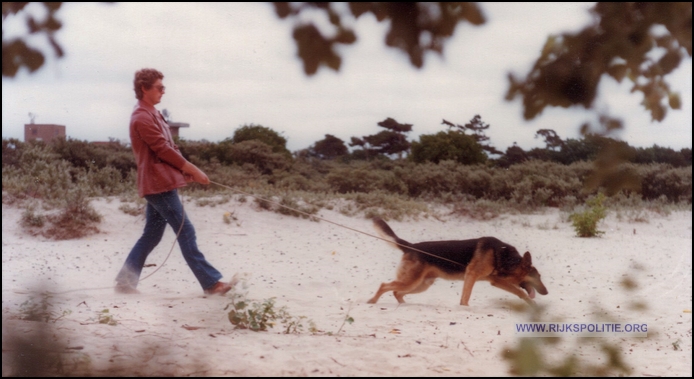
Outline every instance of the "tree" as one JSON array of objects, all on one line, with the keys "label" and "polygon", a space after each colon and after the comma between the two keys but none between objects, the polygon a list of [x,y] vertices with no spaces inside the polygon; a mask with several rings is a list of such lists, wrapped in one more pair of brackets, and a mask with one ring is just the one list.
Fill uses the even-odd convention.
[{"label": "tree", "polygon": [[401,159],[403,154],[410,149],[410,144],[407,140],[405,133],[412,131],[412,124],[401,124],[392,118],[389,117],[384,120],[376,124],[386,129],[374,135],[366,136],[363,139],[375,148],[373,149],[378,153],[385,155],[392,155],[397,154]]},{"label": "tree", "polygon": [[421,135],[419,141],[412,142],[411,153],[411,158],[414,162],[419,163],[429,162],[438,163],[445,160],[453,160],[462,164],[473,164],[484,163],[487,158],[482,147],[474,138],[459,131],[449,130],[430,135]]},{"label": "tree", "polygon": [[352,136],[350,140],[349,147],[359,147],[359,149],[353,150],[351,155],[353,159],[368,160],[371,154],[372,156],[371,149],[366,141],[362,138]]},{"label": "tree", "polygon": [[286,147],[287,139],[282,136],[271,128],[266,127],[259,125],[251,124],[249,125],[245,125],[239,128],[235,131],[231,142],[236,143],[252,140],[257,140],[269,145],[274,153],[280,153],[288,157],[292,155]]},{"label": "tree", "polygon": [[344,141],[330,134],[326,134],[324,139],[316,142],[310,149],[310,154],[318,157],[322,159],[332,159],[341,156],[347,155],[348,151]]},{"label": "tree", "polygon": [[410,149],[410,145],[405,134],[412,130],[412,124],[401,124],[389,117],[376,124],[379,126],[387,129],[376,134],[365,136],[361,138],[355,137],[351,137],[350,147],[354,147],[359,146],[364,153],[365,159],[368,159],[368,157],[380,154],[384,156],[398,154],[401,159],[403,154]]},{"label": "tree", "polygon": [[543,137],[545,143],[548,150],[552,150],[554,151],[560,149],[564,144],[564,142],[554,130],[550,129],[541,129],[536,132],[535,138],[539,137]]},{"label": "tree", "polygon": [[442,124],[446,125],[450,128],[457,128],[459,132],[466,134],[466,131],[470,131],[472,136],[482,148],[490,154],[496,154],[500,155],[504,154],[489,143],[489,137],[485,135],[484,131],[488,129],[490,125],[483,122],[480,115],[475,115],[466,125],[454,124],[444,119],[443,118]]},{"label": "tree", "polygon": [[513,146],[508,147],[504,155],[498,159],[498,165],[506,168],[512,165],[517,164],[524,162],[528,159],[528,154],[520,147],[514,142]]}]

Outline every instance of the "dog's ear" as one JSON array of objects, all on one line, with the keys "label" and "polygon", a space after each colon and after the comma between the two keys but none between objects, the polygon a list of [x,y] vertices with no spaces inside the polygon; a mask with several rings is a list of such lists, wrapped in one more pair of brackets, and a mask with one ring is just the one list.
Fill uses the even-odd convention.
[{"label": "dog's ear", "polygon": [[522,259],[523,263],[529,265],[527,266],[532,266],[532,260],[531,255],[529,251],[526,251]]}]

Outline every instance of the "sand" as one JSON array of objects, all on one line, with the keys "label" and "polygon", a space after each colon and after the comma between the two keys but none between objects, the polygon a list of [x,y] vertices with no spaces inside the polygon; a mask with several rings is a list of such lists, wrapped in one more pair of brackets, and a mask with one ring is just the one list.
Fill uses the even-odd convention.
[{"label": "sand", "polygon": [[[229,279],[237,273],[246,279],[237,291],[256,303],[275,297],[275,310],[283,306],[291,316],[306,316],[301,334],[283,334],[280,325],[263,332],[235,329],[228,319],[229,296],[206,297],[184,261],[177,244],[165,265],[160,267],[172,247],[174,232],[170,230],[149,258],[143,276],[162,268],[139,284],[140,295],[115,294],[112,288],[115,276],[143,228],[145,219],[120,212],[118,199],[95,199],[91,203],[104,218],[99,233],[79,240],[53,241],[29,235],[18,226],[22,209],[2,205],[2,235],[3,375],[20,374],[10,363],[16,347],[10,344],[8,335],[29,335],[47,324],[53,330],[45,345],[59,343],[66,365],[95,375],[127,372],[131,375],[169,374],[179,376],[508,376],[511,364],[502,358],[504,352],[518,346],[514,323],[529,321],[528,315],[514,311],[523,301],[482,281],[474,287],[469,307],[459,306],[462,282],[439,280],[425,293],[406,296],[407,303],[399,305],[391,294],[384,295],[376,305],[366,303],[382,282],[392,280],[402,253],[381,241],[334,225],[259,210],[252,201],[201,207],[186,201],[186,209],[195,226],[201,251]],[[601,238],[576,238],[573,229],[557,209],[534,215],[506,215],[487,221],[444,217],[388,222],[396,233],[408,241],[472,238],[491,234],[531,254],[550,294],[536,297],[544,321],[587,323],[599,321],[647,323],[649,338],[613,337],[580,339],[566,335],[548,350],[551,359],[575,353],[584,362],[597,365],[606,361],[598,346],[605,342],[621,347],[620,355],[633,375],[692,375],[692,211],[666,215],[648,214],[646,223],[630,221],[628,215],[610,214],[600,228],[606,232]],[[31,303],[38,303],[40,290],[50,291],[51,318],[48,323],[21,319]],[[323,209],[320,217],[369,233],[375,233],[369,220]],[[629,293],[620,284],[628,274],[639,286]],[[629,305],[637,301],[647,304],[646,310],[635,310]],[[227,211],[237,219],[228,224],[222,221]],[[308,321],[314,322],[317,333],[308,331]]]}]

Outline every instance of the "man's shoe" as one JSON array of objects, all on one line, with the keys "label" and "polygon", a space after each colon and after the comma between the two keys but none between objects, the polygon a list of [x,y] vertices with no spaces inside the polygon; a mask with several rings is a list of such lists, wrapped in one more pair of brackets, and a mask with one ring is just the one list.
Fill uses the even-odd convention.
[{"label": "man's shoe", "polygon": [[220,281],[211,287],[203,291],[207,295],[223,295],[230,291],[232,287],[233,286],[229,283],[222,282]]},{"label": "man's shoe", "polygon": [[127,285],[116,285],[114,289],[116,293],[123,294],[140,294],[140,292],[135,288],[131,286]]}]

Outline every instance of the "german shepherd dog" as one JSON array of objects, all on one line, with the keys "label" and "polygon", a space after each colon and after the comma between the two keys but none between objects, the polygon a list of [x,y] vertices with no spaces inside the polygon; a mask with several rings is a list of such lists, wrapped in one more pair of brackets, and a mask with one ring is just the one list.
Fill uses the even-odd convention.
[{"label": "german shepherd dog", "polygon": [[399,303],[404,303],[403,297],[408,294],[424,292],[440,277],[449,280],[464,280],[463,289],[460,304],[467,307],[475,281],[487,280],[494,286],[512,293],[534,306],[535,291],[546,296],[548,292],[543,284],[539,272],[532,264],[530,252],[526,252],[522,257],[516,248],[493,237],[486,237],[464,240],[430,241],[413,244],[398,237],[388,225],[381,218],[374,218],[373,223],[380,235],[402,251],[403,255],[397,270],[397,279],[389,283],[383,283],[368,303],[376,303],[384,293],[391,291]]}]

